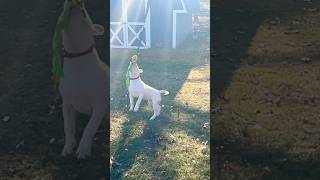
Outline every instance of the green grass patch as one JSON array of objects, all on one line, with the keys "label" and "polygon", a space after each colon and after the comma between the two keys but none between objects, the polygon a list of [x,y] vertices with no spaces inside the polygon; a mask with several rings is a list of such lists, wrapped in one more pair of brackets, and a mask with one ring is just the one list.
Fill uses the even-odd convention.
[{"label": "green grass patch", "polygon": [[129,100],[128,93],[125,87],[123,79],[130,57],[136,51],[124,50],[112,50],[111,55],[111,150],[111,155],[114,160],[111,171],[111,177],[114,179],[210,179],[209,148],[209,128],[204,125],[209,123],[209,91],[210,80],[209,77],[210,72],[209,67],[209,51],[204,51],[203,48],[187,51],[181,49],[158,49],[142,50],[139,60],[139,67],[144,70],[142,80],[146,83],[158,89],[165,89],[170,91],[170,95],[162,98],[162,108],[161,115],[153,121],[148,121],[153,113],[152,107],[145,102],[141,103],[139,112],[129,112]]}]

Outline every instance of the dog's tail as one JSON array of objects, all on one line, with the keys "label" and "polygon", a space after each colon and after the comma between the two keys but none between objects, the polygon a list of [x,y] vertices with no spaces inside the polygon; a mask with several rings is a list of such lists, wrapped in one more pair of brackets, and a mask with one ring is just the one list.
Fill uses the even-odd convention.
[{"label": "dog's tail", "polygon": [[165,95],[163,96],[169,95],[169,91],[165,90],[161,90],[159,91],[161,95]]}]

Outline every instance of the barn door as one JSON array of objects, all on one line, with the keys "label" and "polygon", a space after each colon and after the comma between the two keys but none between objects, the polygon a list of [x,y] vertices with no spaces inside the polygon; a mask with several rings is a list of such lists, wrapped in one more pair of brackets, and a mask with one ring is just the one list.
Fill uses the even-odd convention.
[{"label": "barn door", "polygon": [[110,19],[111,17],[110,24],[110,44],[111,48],[137,48],[139,45],[141,49],[150,48],[150,11],[147,12],[147,0],[113,0],[110,5],[112,6],[110,10],[111,14]]}]

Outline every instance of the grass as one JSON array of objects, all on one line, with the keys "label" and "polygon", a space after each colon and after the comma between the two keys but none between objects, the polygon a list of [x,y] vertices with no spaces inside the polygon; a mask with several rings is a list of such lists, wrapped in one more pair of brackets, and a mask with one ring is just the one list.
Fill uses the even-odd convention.
[{"label": "grass", "polygon": [[[70,157],[61,157],[60,153],[63,147],[64,143],[63,121],[61,109],[61,99],[55,99],[56,92],[53,91],[51,76],[51,45],[54,28],[56,24],[56,19],[59,15],[63,6],[63,0],[55,1],[48,1],[33,0],[26,2],[10,1],[4,6],[0,6],[3,14],[0,21],[3,22],[2,31],[11,32],[5,35],[8,39],[9,44],[4,41],[0,46],[5,47],[5,51],[1,52],[1,58],[4,59],[0,68],[0,110],[0,162],[0,172],[1,180],[9,180],[32,179],[36,180],[67,179],[92,179],[97,180],[105,178],[107,165],[105,161],[107,144],[105,135],[108,131],[105,127],[105,121],[102,123],[93,143],[92,156],[86,160],[82,161],[78,161],[74,155]],[[94,3],[88,3],[87,7],[90,14],[95,23],[101,24],[105,23],[104,12],[105,14],[105,1],[101,1]],[[106,45],[105,36],[100,36],[96,42],[96,46],[102,60],[106,62],[108,58],[104,55],[106,50]],[[77,122],[77,141],[81,136],[84,128],[88,121],[89,117],[85,116],[81,116]],[[2,121],[3,116],[10,116],[10,120],[6,122]]]},{"label": "grass", "polygon": [[[304,156],[299,158],[305,159],[309,157],[310,153],[316,151],[315,139],[307,137],[314,136],[316,130],[312,130],[312,126],[319,126],[317,122],[318,96],[318,92],[319,86],[312,82],[317,82],[319,73],[317,71],[319,64],[317,61],[317,55],[308,53],[310,49],[314,49],[318,42],[312,38],[318,37],[319,23],[315,22],[315,14],[307,12],[302,16],[301,14],[291,17],[286,14],[282,16],[271,18],[262,22],[253,37],[247,52],[247,57],[242,59],[243,63],[238,66],[231,79],[230,84],[221,97],[217,102],[217,106],[224,107],[216,117],[224,124],[225,129],[228,133],[225,134],[226,138],[235,139],[254,145],[259,145],[276,150],[280,150],[291,155],[295,155],[305,152]],[[312,57],[315,62],[309,64],[303,63],[300,59],[305,56]],[[299,29],[299,33],[293,34],[285,34],[288,28]],[[269,23],[273,21],[282,23],[277,24]],[[308,19],[308,21],[303,21],[300,19]],[[254,58],[254,63],[249,61]],[[304,139],[310,139],[307,143]],[[291,130],[296,128],[296,132]]]},{"label": "grass", "polygon": [[209,148],[210,145],[208,124],[210,119],[209,110],[210,91],[209,66],[209,52],[206,47],[208,47],[208,41],[206,41],[198,48],[187,47],[175,49],[156,49],[142,50],[139,60],[139,67],[144,70],[142,80],[146,83],[158,89],[167,89],[171,94],[162,98],[162,108],[161,115],[153,121],[149,120],[153,113],[152,108],[146,102],[142,102],[139,112],[128,112],[128,106],[129,102],[128,93],[125,88],[123,79],[130,57],[135,52],[128,50],[112,50],[111,55],[111,124],[111,155],[114,160],[111,170],[111,175],[112,179],[210,179]]},{"label": "grass", "polygon": [[[224,108],[217,115],[227,131],[225,137],[231,139],[238,139],[246,144],[249,143],[254,146],[261,146],[275,150],[280,150],[286,153],[293,158],[301,158],[304,160],[308,159],[312,152],[316,150],[318,136],[316,135],[318,130],[312,127],[320,127],[317,121],[318,99],[318,85],[313,84],[317,79],[317,75],[318,64],[308,65],[286,64],[281,65],[278,64],[274,65],[266,65],[244,66],[240,67],[235,73],[230,86],[224,93],[223,100],[219,100],[218,105]],[[308,73],[308,79],[305,77]]]},{"label": "grass", "polygon": [[[310,3],[286,0],[279,0],[270,2],[253,2],[261,5],[255,5],[252,11],[242,3],[238,1],[229,1],[229,7],[240,11],[227,14],[219,18],[226,20],[225,24],[234,25],[231,32],[227,35],[219,37],[224,43],[228,43],[227,38],[237,37],[229,48],[237,50],[242,49],[242,54],[237,57],[237,63],[231,73],[226,86],[216,99],[215,104],[216,113],[212,131],[214,135],[212,140],[221,144],[220,179],[306,179],[319,179],[319,126],[319,75],[319,29],[320,25],[318,21],[319,15],[319,2]],[[246,29],[247,23],[256,18],[260,20],[256,25]],[[239,14],[249,18],[243,19],[233,19],[233,22],[227,22],[230,18]],[[227,59],[232,52],[223,54],[219,51],[219,59]],[[243,46],[244,40],[235,41],[244,37],[248,37],[247,46]],[[312,62],[306,63],[300,60],[304,57],[309,57]],[[262,7],[262,3],[269,3],[269,9]],[[280,7],[287,7],[285,10]],[[217,44],[222,44],[221,40]],[[219,34],[224,32],[215,32]]]}]

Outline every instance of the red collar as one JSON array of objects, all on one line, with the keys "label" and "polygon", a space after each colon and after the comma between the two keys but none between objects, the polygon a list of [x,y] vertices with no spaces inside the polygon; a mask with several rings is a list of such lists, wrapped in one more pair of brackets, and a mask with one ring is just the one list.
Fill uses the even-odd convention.
[{"label": "red collar", "polygon": [[130,80],[135,80],[141,77],[140,76],[139,74],[137,77],[133,78],[129,77]]},{"label": "red collar", "polygon": [[67,51],[64,49],[63,50],[63,57],[72,58],[74,58],[86,55],[92,52],[94,48],[94,44],[92,45],[86,50],[82,52],[78,53],[71,53]]}]

